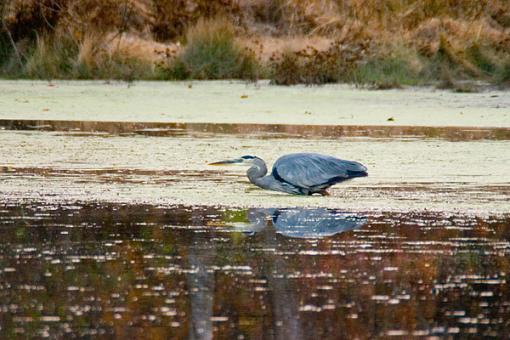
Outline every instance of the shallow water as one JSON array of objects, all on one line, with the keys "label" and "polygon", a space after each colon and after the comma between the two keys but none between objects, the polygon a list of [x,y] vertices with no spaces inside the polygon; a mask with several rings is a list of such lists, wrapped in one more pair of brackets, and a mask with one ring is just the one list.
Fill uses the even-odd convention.
[{"label": "shallow water", "polygon": [[[100,123],[92,122],[0,121],[0,198],[0,338],[31,337],[169,338],[304,339],[441,336],[502,338],[510,332],[510,212],[507,205],[510,198],[510,139],[507,129],[357,127],[341,128],[268,125]],[[368,166],[370,176],[332,187],[330,197],[299,197],[259,190],[247,181],[243,168],[211,167],[206,163],[253,153],[271,162],[282,154],[297,151],[315,151],[360,161]]]}]

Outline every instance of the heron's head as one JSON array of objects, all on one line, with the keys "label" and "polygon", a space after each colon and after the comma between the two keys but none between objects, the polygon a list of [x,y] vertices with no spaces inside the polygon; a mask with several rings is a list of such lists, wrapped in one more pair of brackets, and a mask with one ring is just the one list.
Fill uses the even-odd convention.
[{"label": "heron's head", "polygon": [[217,162],[209,163],[209,165],[252,165],[255,160],[260,159],[259,157],[248,155],[246,155],[239,158],[234,159],[230,160],[226,160]]}]

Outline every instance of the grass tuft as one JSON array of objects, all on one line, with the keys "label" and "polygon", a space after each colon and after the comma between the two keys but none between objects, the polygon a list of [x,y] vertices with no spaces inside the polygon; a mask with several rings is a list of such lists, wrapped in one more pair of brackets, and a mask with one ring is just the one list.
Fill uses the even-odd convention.
[{"label": "grass tuft", "polygon": [[66,35],[61,35],[57,36],[47,36],[37,37],[35,47],[33,52],[27,60],[25,67],[25,72],[28,77],[33,78],[46,79],[65,78],[66,75],[71,75],[75,65],[76,56],[78,53],[78,47],[76,43]]},{"label": "grass tuft", "polygon": [[1,28],[0,29],[0,67],[1,67],[6,63],[8,62],[11,57],[12,52],[13,54],[12,47],[9,41],[6,32],[5,34]]},{"label": "grass tuft", "polygon": [[503,62],[502,64],[498,69],[496,76],[496,83],[500,85],[500,86],[504,86],[506,87],[510,86],[510,58]]},{"label": "grass tuft", "polygon": [[29,55],[22,71],[23,76],[30,78],[45,79],[113,79],[130,81],[138,79],[152,79],[154,75],[152,61],[143,58],[123,49],[119,39],[115,42],[91,35],[86,36],[79,42],[75,41],[71,36],[65,33],[38,37]]},{"label": "grass tuft", "polygon": [[255,57],[254,53],[238,44],[235,39],[235,32],[231,23],[225,19],[219,18],[214,19],[201,20],[186,33],[187,44],[184,50],[176,56],[169,55],[170,61],[166,60],[160,67],[162,73],[164,78],[177,79],[184,79],[188,78],[199,79],[256,79],[258,75],[260,67]]},{"label": "grass tuft", "polygon": [[466,53],[467,57],[471,62],[474,65],[485,74],[490,76],[495,74],[497,70],[497,63],[493,55],[492,56],[489,47],[483,48],[477,43],[473,43],[472,45],[467,48]]},{"label": "grass tuft", "polygon": [[154,75],[153,59],[149,56],[143,56],[136,43],[127,39],[102,39],[97,36],[91,35],[85,37],[80,44],[79,52],[77,57],[76,68],[74,72],[78,78],[84,79],[88,78],[99,79],[113,79],[130,81],[138,79],[152,79]]},{"label": "grass tuft", "polygon": [[410,60],[403,56],[393,55],[388,56],[379,56],[373,57],[353,70],[352,77],[352,82],[359,85],[367,85],[379,89],[384,89],[399,88],[402,86],[413,86],[422,84],[427,81],[420,73],[420,69],[412,65]]}]

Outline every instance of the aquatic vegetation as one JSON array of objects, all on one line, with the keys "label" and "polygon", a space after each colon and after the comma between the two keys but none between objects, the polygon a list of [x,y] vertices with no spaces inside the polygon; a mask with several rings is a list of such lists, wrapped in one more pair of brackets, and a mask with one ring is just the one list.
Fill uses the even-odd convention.
[{"label": "aquatic vegetation", "polygon": [[[0,169],[1,192],[5,192],[3,200],[16,200],[34,198],[63,201],[102,200],[132,202],[149,201],[155,204],[203,204],[233,206],[313,206],[379,210],[389,206],[396,209],[407,210],[425,209],[448,211],[459,209],[495,212],[507,211],[509,173],[500,165],[509,159],[508,145],[509,129],[439,128],[413,128],[402,126],[372,127],[316,126],[237,124],[114,123],[86,121],[44,121],[44,115],[51,116],[52,106],[49,112],[42,112],[38,119],[31,121],[1,121],[0,143],[6,151]],[[305,197],[266,192],[247,183],[245,169],[208,167],[206,163],[238,155],[236,150],[262,155],[269,161],[275,161],[284,151],[293,152],[308,151],[336,155],[345,159],[356,159],[372,169],[372,175],[356,182],[331,187],[329,199],[318,196]],[[396,124],[407,119],[399,114],[394,116]],[[88,108],[86,118],[94,117],[92,110]],[[418,158],[421,166],[407,160]],[[58,88],[49,87],[49,91],[61,93]],[[134,89],[126,89],[132,97]],[[173,150],[171,158],[165,150]],[[151,159],[150,163],[140,162],[144,159]],[[149,90],[153,91],[157,88],[151,84]],[[338,151],[338,143],[342,143],[342,150]],[[40,150],[45,150],[44,157],[40,156]],[[426,91],[429,104],[430,92]]]}]

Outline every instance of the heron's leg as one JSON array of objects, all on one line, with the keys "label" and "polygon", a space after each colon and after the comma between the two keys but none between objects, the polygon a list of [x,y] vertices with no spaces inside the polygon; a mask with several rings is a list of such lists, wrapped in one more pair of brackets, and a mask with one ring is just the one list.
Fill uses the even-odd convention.
[{"label": "heron's leg", "polygon": [[327,192],[327,190],[323,190],[319,193],[323,196],[330,196],[330,194],[331,193]]}]

